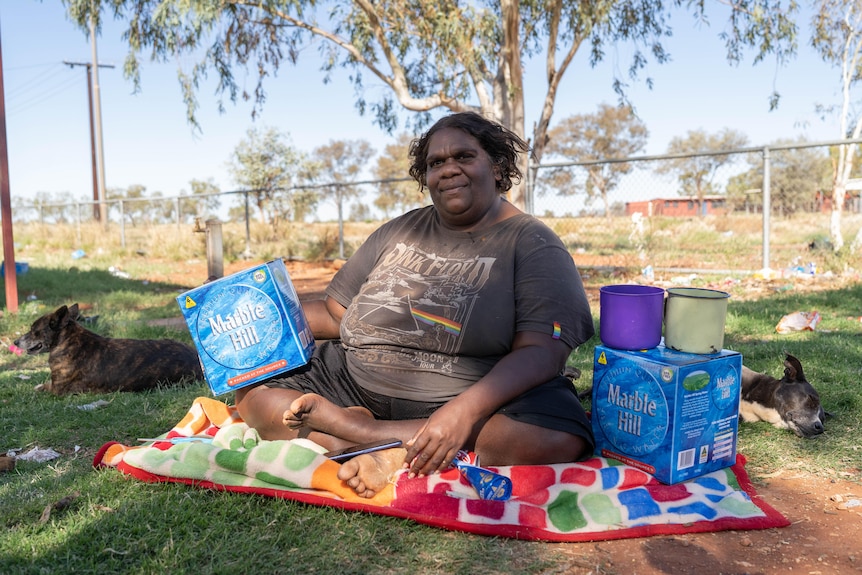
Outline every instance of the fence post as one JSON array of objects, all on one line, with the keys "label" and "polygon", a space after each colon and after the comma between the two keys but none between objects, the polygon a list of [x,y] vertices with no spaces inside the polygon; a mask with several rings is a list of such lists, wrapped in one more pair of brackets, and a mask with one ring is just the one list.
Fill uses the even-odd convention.
[{"label": "fence post", "polygon": [[528,154],[527,163],[525,190],[525,211],[529,214],[534,215],[533,196],[533,192],[535,180],[535,174],[536,168],[533,168],[531,159]]},{"label": "fence post", "polygon": [[770,269],[770,242],[769,238],[770,234],[771,196],[770,195],[770,149],[766,145],[763,149],[763,179],[762,202],[762,231],[763,255],[762,266],[764,270]]},{"label": "fence post", "polygon": [[222,223],[217,219],[208,219],[205,223],[207,260],[208,268],[208,281],[224,277],[223,250]]},{"label": "fence post", "polygon": [[[120,199],[118,203],[120,211],[120,221],[121,243],[121,247],[125,248],[126,244],[125,229],[124,204],[124,200]],[[105,221],[107,221],[107,213],[104,214]]]},{"label": "fence post", "polygon": [[243,195],[244,195],[245,217],[245,240],[246,244],[245,246],[244,257],[247,259],[251,258],[250,229],[249,198],[249,194],[246,190]]},{"label": "fence post", "polygon": [[81,226],[80,203],[75,203],[75,212],[76,234],[76,238],[79,244],[82,242]]},{"label": "fence post", "polygon": [[338,196],[337,205],[339,244],[339,258],[343,260],[344,258],[344,230],[343,207],[343,193],[340,187],[337,192]]}]

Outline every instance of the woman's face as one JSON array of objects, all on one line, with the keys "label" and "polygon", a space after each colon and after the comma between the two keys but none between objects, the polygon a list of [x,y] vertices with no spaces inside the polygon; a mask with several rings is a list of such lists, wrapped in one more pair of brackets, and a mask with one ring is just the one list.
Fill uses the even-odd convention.
[{"label": "woman's face", "polygon": [[477,139],[466,132],[455,128],[442,128],[430,137],[426,159],[427,170],[426,181],[434,206],[443,221],[449,228],[467,230],[477,228],[484,222],[491,223],[501,200],[501,196],[496,187],[496,183],[500,178],[499,168],[494,164]]}]

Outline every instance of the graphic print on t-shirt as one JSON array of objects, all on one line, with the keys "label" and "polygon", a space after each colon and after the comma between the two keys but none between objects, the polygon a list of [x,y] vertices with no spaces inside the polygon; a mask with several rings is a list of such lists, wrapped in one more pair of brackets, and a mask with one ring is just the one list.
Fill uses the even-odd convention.
[{"label": "graphic print on t-shirt", "polygon": [[443,256],[423,251],[415,246],[397,243],[389,253],[384,255],[370,275],[345,316],[343,325],[354,346],[389,345],[440,352],[449,355],[457,353],[462,333],[468,323],[479,292],[487,281],[496,258]]}]

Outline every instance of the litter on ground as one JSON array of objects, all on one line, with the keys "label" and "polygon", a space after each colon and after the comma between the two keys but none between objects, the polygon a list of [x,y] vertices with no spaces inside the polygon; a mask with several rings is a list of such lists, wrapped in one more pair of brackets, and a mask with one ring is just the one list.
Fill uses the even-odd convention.
[{"label": "litter on ground", "polygon": [[16,460],[31,461],[39,463],[43,463],[60,457],[61,454],[50,448],[44,449],[40,449],[37,445],[27,452],[16,456]]},{"label": "litter on ground", "polygon": [[800,331],[815,331],[817,326],[820,321],[821,317],[818,311],[802,312],[804,311],[799,311],[783,316],[776,327],[776,331],[780,334],[785,334]]}]

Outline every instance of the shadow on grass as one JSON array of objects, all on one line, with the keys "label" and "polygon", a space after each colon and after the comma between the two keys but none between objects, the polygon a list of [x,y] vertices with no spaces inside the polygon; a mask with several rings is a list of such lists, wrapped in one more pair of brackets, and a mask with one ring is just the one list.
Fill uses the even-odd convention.
[{"label": "shadow on grass", "polygon": [[[186,339],[182,333],[185,329],[183,323],[154,326],[145,324],[144,320],[171,318],[182,319],[175,297],[189,288],[183,286],[118,277],[108,271],[96,270],[59,269],[31,267],[27,273],[18,276],[18,314],[4,313],[0,319],[0,335],[10,338],[27,330],[35,319],[64,305],[80,304],[82,317],[100,316],[100,320],[84,326],[99,334],[113,337],[152,338],[171,336],[180,333],[180,339]],[[7,297],[3,291],[0,303],[5,310]],[[137,322],[142,325],[136,326],[130,325]]]},{"label": "shadow on grass", "polygon": [[[570,546],[564,553],[544,544],[459,534],[395,519],[256,496],[208,491],[174,484],[146,484],[126,478],[115,470],[94,471],[90,464],[97,449],[108,440],[129,441],[166,430],[183,416],[195,397],[209,394],[204,383],[140,394],[83,395],[64,398],[35,394],[31,381],[20,380],[18,368],[4,363],[0,378],[0,449],[35,445],[54,448],[64,456],[47,464],[22,464],[0,479],[0,573],[84,572],[115,573],[185,572],[324,573],[426,573],[535,573],[572,560]],[[862,423],[862,392],[858,384],[862,362],[862,285],[835,290],[802,293],[785,292],[756,301],[730,301],[724,346],[741,352],[747,366],[779,376],[785,352],[797,356],[833,418],[827,421],[825,434],[809,441],[762,423],[740,425],[739,447],[754,474],[795,467],[804,471],[833,472],[853,480],[862,480],[862,456],[857,433]],[[45,270],[43,280],[56,279],[59,285],[46,287],[46,302],[56,305],[79,299],[105,300],[118,291],[142,292],[156,308],[162,297],[175,307],[170,285],[153,295],[153,286],[113,277],[103,272],[78,272],[88,279],[74,286],[62,286],[59,272]],[[823,317],[816,331],[777,335],[775,327],[788,312],[818,310]],[[572,356],[583,375],[576,383],[580,390],[591,384],[593,350],[599,339],[595,337]],[[54,511],[46,522],[39,521],[44,508],[76,492],[80,493],[66,509]],[[101,397],[111,403],[103,410],[83,411],[76,408]],[[38,268],[24,275],[28,282],[40,278]],[[29,372],[44,375],[45,369]],[[219,398],[230,403],[231,395]]]},{"label": "shadow on grass", "polygon": [[[406,520],[316,506],[255,495],[211,491],[178,484],[147,484],[130,478],[113,469],[94,470],[90,464],[98,448],[110,439],[128,443],[137,437],[165,431],[183,416],[195,397],[207,392],[202,384],[136,394],[85,395],[60,398],[34,393],[10,374],[0,375],[0,434],[13,445],[51,447],[63,455],[50,463],[19,463],[14,473],[0,474],[0,573],[9,573],[223,573],[232,572],[247,573],[534,573],[548,569],[559,559],[545,544],[463,534],[428,527]],[[106,408],[88,412],[76,408],[99,397],[111,402]],[[72,500],[64,509],[51,509],[50,517],[43,521],[44,509],[71,495]]]},{"label": "shadow on grass", "polygon": [[121,477],[113,470],[94,472],[79,485],[89,494],[82,494],[65,513],[57,513],[50,522],[37,528],[29,540],[42,543],[35,548],[23,545],[0,561],[7,564],[4,572],[25,574],[47,572],[84,573],[333,573],[354,574],[381,573],[537,573],[553,565],[553,554],[540,544],[452,533],[396,519],[249,495],[207,491],[172,484],[142,485]]},{"label": "shadow on grass", "polygon": [[[188,289],[181,286],[157,282],[151,282],[119,277],[106,270],[80,270],[74,267],[65,269],[30,267],[28,272],[17,276],[19,303],[26,301],[32,296],[47,305],[60,305],[79,301],[96,300],[101,296],[119,291],[148,295],[163,293],[173,293],[180,289]],[[6,296],[5,291],[0,296],[0,304],[6,308]]]}]

